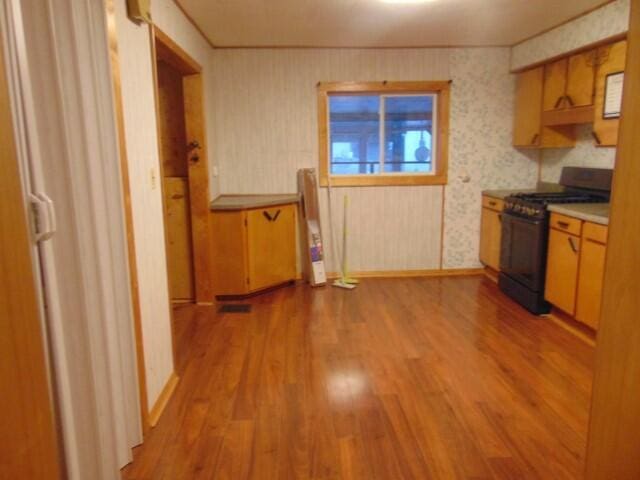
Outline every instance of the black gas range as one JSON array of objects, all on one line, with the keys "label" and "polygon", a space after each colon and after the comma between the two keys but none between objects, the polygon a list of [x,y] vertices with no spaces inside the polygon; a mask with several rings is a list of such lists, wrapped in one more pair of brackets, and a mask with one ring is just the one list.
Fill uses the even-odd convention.
[{"label": "black gas range", "polygon": [[612,170],[574,167],[565,167],[562,172],[559,191],[549,192],[519,193],[506,197],[502,217],[502,235],[499,283],[500,289],[534,314],[543,314],[550,312],[550,305],[544,298],[549,221],[550,213],[547,208],[550,204],[584,203],[605,203],[609,201],[612,176]]}]

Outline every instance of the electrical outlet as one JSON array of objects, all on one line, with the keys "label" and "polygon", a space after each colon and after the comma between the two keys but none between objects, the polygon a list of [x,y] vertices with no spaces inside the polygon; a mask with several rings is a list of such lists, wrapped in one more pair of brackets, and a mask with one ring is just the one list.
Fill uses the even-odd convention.
[{"label": "electrical outlet", "polygon": [[214,165],[213,167],[212,165],[212,173],[213,177],[218,177],[219,174],[218,167]]}]

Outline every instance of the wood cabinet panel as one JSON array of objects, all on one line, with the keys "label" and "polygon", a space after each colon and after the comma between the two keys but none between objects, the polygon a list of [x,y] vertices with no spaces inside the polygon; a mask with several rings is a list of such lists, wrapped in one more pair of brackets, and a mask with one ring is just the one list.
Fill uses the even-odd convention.
[{"label": "wood cabinet panel", "polygon": [[541,116],[541,106],[543,90],[544,71],[544,67],[538,67],[518,74],[516,78],[516,93],[514,122],[513,145],[526,147],[537,146],[540,140]]},{"label": "wood cabinet panel", "polygon": [[592,105],[594,100],[596,51],[592,50],[571,56],[568,60],[567,71],[566,94],[568,106],[572,108]]},{"label": "wood cabinet panel", "polygon": [[497,271],[500,271],[500,253],[502,232],[501,217],[501,212],[489,208],[482,208],[480,245],[480,261],[485,265]]},{"label": "wood cabinet panel", "polygon": [[257,290],[296,278],[296,254],[295,239],[296,209],[294,205],[284,205],[279,207],[254,209],[247,212],[248,227],[247,232],[249,278],[249,287],[251,291]]},{"label": "wood cabinet panel", "polygon": [[545,65],[544,70],[543,109],[545,111],[560,109],[564,107],[564,98],[566,89],[567,69],[568,58],[563,58],[559,60]]},{"label": "wood cabinet panel", "polygon": [[167,237],[167,258],[171,300],[194,300],[194,289],[192,245],[191,232],[188,180],[185,178],[173,177],[164,179],[165,213]]},{"label": "wood cabinet panel", "polygon": [[504,202],[502,199],[494,198],[489,196],[483,195],[482,200],[482,207],[487,208],[498,211],[502,211],[504,206]]},{"label": "wood cabinet panel", "polygon": [[598,61],[600,64],[597,70],[594,106],[595,104],[595,114],[593,128],[594,135],[599,146],[615,146],[617,142],[619,123],[619,119],[603,119],[604,100],[606,77],[609,74],[624,71],[625,67],[627,42],[625,40],[609,45],[598,48]]},{"label": "wood cabinet panel", "polygon": [[606,250],[605,244],[597,242],[583,235],[582,247],[580,261],[580,267],[576,307],[576,319],[586,324],[597,330],[601,306]]},{"label": "wood cabinet panel", "polygon": [[545,295],[545,299],[570,315],[574,315],[579,262],[580,238],[552,228],[549,233]]},{"label": "wood cabinet panel", "polygon": [[211,229],[211,247],[213,289],[216,295],[236,295],[248,293],[248,276],[246,258],[245,211],[217,211],[212,213],[210,217]]},{"label": "wood cabinet panel", "polygon": [[557,213],[552,213],[550,219],[550,227],[570,233],[577,236],[581,236],[582,221],[578,219]]}]

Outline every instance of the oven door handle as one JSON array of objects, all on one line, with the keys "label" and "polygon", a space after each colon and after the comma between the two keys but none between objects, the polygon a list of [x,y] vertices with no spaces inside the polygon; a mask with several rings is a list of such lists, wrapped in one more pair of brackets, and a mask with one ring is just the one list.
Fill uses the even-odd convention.
[{"label": "oven door handle", "polygon": [[535,225],[543,223],[545,221],[542,219],[534,219],[526,218],[516,215],[509,213],[503,213],[502,215],[504,219],[504,217],[508,217],[508,218],[518,222],[525,223],[532,225]]}]

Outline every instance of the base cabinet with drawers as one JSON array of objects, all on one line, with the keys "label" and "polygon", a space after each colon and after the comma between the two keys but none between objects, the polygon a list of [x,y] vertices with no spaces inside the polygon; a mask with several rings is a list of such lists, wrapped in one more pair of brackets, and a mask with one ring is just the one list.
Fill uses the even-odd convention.
[{"label": "base cabinet with drawers", "polygon": [[500,268],[501,228],[501,217],[504,203],[503,200],[484,195],[482,199],[481,234],[480,237],[480,261],[486,266],[498,272]]},{"label": "base cabinet with drawers", "polygon": [[258,208],[224,211],[212,211],[211,216],[213,273],[214,291],[216,296],[236,296],[245,295],[294,280],[296,276],[296,204],[288,204],[264,208]]},{"label": "base cabinet with drawers", "polygon": [[606,248],[607,227],[556,213],[552,213],[550,223],[545,290],[545,299],[553,305],[593,329],[597,329],[600,307],[604,273],[604,263]]}]

